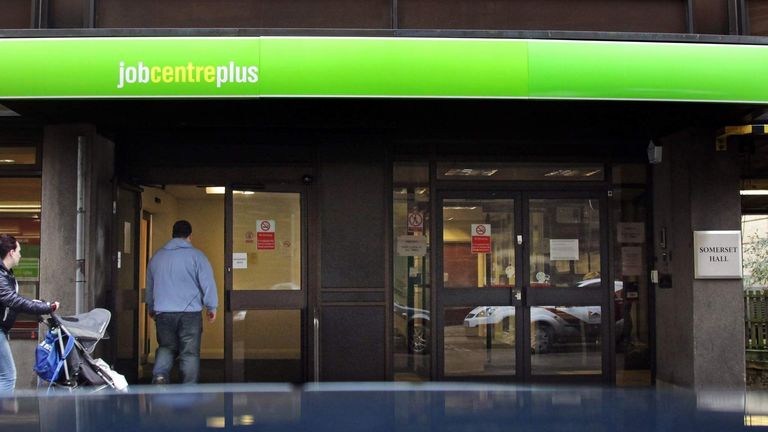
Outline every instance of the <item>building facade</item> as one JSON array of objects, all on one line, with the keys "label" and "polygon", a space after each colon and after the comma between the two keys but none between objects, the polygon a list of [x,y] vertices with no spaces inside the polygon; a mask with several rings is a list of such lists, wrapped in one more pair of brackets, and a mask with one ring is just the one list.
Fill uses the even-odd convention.
[{"label": "building facade", "polygon": [[[154,327],[142,302],[147,259],[169,239],[173,221],[187,218],[193,225],[193,243],[209,256],[220,289],[220,320],[204,329],[202,379],[208,382],[446,380],[509,382],[596,382],[622,385],[743,386],[745,370],[742,285],[738,275],[718,273],[731,256],[709,256],[715,276],[705,277],[695,236],[741,229],[740,189],[746,178],[758,178],[768,89],[758,78],[768,65],[766,6],[760,1],[580,1],[578,9],[563,1],[527,2],[383,0],[325,2],[213,1],[21,0],[8,2],[0,19],[0,177],[0,230],[20,237],[28,254],[19,272],[25,294],[60,301],[66,314],[102,307],[112,310],[111,339],[102,343],[101,354],[132,382],[147,382],[155,355]],[[11,334],[20,372],[30,369],[38,324],[26,319]],[[32,375],[20,375],[20,387],[34,385]]]}]

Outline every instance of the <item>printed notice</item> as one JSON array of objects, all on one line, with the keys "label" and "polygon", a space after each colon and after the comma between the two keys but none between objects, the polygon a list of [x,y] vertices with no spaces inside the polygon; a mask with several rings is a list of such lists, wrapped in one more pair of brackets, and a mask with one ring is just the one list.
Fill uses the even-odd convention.
[{"label": "printed notice", "polygon": [[579,252],[578,239],[550,239],[550,261],[579,261]]},{"label": "printed notice", "polygon": [[638,246],[626,246],[621,248],[621,267],[623,276],[638,276],[642,275],[642,247]]},{"label": "printed notice", "polygon": [[247,269],[247,253],[233,253],[233,268],[236,269]]},{"label": "printed notice", "polygon": [[645,232],[643,223],[627,222],[617,224],[617,240],[621,243],[645,243]]},{"label": "printed notice", "polygon": [[414,236],[410,235],[402,235],[397,237],[397,250],[398,256],[425,256],[427,253],[427,241],[425,236],[417,235]]}]

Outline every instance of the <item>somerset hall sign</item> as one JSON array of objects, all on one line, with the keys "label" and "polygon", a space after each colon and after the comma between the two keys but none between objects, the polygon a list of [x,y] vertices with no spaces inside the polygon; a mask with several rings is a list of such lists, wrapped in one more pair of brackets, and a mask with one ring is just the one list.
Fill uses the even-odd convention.
[{"label": "somerset hall sign", "polygon": [[695,279],[742,279],[742,247],[740,231],[694,231],[694,253]]}]

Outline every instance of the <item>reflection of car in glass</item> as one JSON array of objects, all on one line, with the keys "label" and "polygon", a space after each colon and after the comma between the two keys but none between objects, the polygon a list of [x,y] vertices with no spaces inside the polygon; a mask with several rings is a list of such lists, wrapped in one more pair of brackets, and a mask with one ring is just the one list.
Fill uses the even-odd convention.
[{"label": "reflection of car in glass", "polygon": [[[572,306],[568,307],[560,306],[554,307],[531,307],[530,314],[530,320],[532,325],[531,348],[534,353],[544,353],[550,351],[554,345],[571,340],[578,340],[583,336],[596,340],[600,334],[601,310],[600,306]],[[497,324],[508,318],[515,318],[515,308],[511,306],[479,306],[474,309],[465,317],[464,326],[468,328],[474,328],[480,325]],[[622,296],[623,282],[617,281],[614,286],[616,336],[620,338],[623,321],[621,313],[623,300]],[[601,279],[592,279],[579,282],[578,287],[599,286]]]},{"label": "reflection of car in glass", "polygon": [[395,303],[394,306],[394,314],[397,325],[396,338],[406,338],[405,342],[408,347],[408,351],[415,354],[425,354],[429,351],[430,337],[430,314],[428,310],[418,308],[408,307]]},{"label": "reflection of car in glass", "polygon": [[[600,306],[579,306],[559,307],[531,307],[531,320],[533,331],[531,341],[531,347],[534,353],[545,353],[557,344],[566,342],[570,339],[581,338],[582,326],[586,336],[596,341],[600,334],[601,310]],[[407,344],[409,353],[424,354],[429,353],[430,341],[430,312],[424,309],[403,306],[395,302],[394,307],[395,320],[398,322],[395,337],[400,339],[407,338],[403,342]],[[464,318],[464,327],[475,328],[479,325],[496,324],[509,317],[514,317],[514,306],[479,306],[470,311]],[[622,336],[623,318],[623,283],[617,280],[614,285],[615,332],[617,339]],[[578,283],[577,287],[581,288],[600,285],[601,279],[588,279]],[[412,328],[409,336],[408,327]]]}]

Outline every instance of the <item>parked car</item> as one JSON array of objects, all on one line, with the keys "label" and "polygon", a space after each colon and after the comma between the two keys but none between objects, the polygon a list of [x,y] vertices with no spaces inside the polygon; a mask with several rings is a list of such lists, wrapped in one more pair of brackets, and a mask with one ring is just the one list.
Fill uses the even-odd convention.
[{"label": "parked car", "polygon": [[[551,350],[556,344],[580,339],[584,336],[591,340],[599,338],[602,319],[602,311],[600,306],[554,306],[550,307],[531,307],[530,318],[532,329],[531,348],[534,353],[545,353]],[[464,323],[465,328],[475,328],[481,325],[497,324],[508,318],[514,319],[516,307],[508,306],[479,306],[470,311],[465,318]],[[620,280],[614,283],[614,291],[616,338],[621,337],[623,324],[623,284]],[[601,279],[591,279],[579,282],[578,287],[599,286]]]}]

